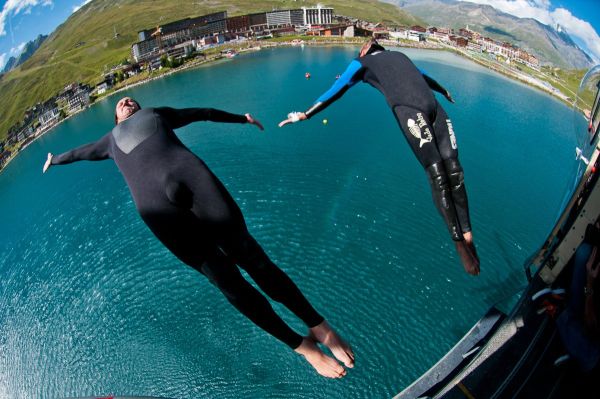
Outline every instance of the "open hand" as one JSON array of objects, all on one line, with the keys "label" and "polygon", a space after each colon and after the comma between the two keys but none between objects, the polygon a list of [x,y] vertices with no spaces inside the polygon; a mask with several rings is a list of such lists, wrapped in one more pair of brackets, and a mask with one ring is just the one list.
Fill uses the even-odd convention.
[{"label": "open hand", "polygon": [[279,123],[278,127],[282,127],[290,123],[294,123],[299,121],[306,120],[307,118],[306,114],[303,112],[292,112],[288,114],[288,118]]},{"label": "open hand", "polygon": [[47,159],[43,167],[43,173],[45,173],[51,165],[52,157],[53,159],[53,155],[52,153],[48,153]]},{"label": "open hand", "polygon": [[256,119],[255,119],[251,116],[252,115],[248,113],[246,114],[245,115],[248,122],[248,123],[252,124],[256,126],[262,131],[264,130],[264,128],[262,124]]}]

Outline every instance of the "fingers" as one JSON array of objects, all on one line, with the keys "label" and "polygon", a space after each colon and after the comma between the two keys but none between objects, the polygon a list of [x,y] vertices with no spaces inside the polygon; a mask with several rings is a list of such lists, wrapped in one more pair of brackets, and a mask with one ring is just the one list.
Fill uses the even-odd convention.
[{"label": "fingers", "polygon": [[247,113],[245,115],[248,122],[249,123],[254,125],[258,127],[261,131],[265,129],[264,128],[263,126],[257,119],[253,118],[251,114]]},{"label": "fingers", "polygon": [[262,131],[264,130],[264,129],[263,125],[258,121],[259,120],[253,119],[251,123],[256,126]]},{"label": "fingers", "polygon": [[51,165],[51,163],[53,155],[50,153],[48,153],[47,159],[43,167],[43,173],[45,173]]},{"label": "fingers", "polygon": [[277,125],[280,127],[282,127],[290,123],[293,123],[291,119],[288,119],[284,120]]}]

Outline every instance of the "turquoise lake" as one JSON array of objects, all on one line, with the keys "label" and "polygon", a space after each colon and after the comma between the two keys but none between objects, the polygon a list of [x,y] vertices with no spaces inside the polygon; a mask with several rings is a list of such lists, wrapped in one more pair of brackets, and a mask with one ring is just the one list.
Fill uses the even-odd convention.
[{"label": "turquoise lake", "polygon": [[[481,260],[481,276],[474,278],[464,273],[444,225],[433,204],[426,176],[406,143],[382,95],[368,85],[360,84],[313,120],[279,129],[276,124],[290,111],[306,109],[341,74],[357,51],[353,48],[282,48],[252,53],[157,80],[101,101],[31,144],[0,175],[0,398],[49,398],[98,395],[147,395],[177,398],[382,398],[393,396],[431,366],[494,304],[516,294],[526,283],[522,262],[542,244],[556,219],[573,171],[575,142],[572,111],[557,100],[448,53],[405,50],[418,66],[450,90],[457,104],[438,98],[452,119],[465,172],[476,243]],[[320,378],[298,355],[244,319],[203,276],[180,262],[158,242],[138,216],[126,185],[113,162],[82,162],[41,171],[47,152],[59,153],[99,138],[112,128],[115,102],[124,95],[134,96],[143,106],[214,107],[238,113],[250,112],[266,126],[264,133],[248,125],[197,123],[178,130],[179,137],[213,169],[242,208],[250,231],[273,259],[296,282],[312,303],[354,347],[358,363],[343,380]],[[298,332],[306,333],[301,323],[277,303],[274,307]]]}]

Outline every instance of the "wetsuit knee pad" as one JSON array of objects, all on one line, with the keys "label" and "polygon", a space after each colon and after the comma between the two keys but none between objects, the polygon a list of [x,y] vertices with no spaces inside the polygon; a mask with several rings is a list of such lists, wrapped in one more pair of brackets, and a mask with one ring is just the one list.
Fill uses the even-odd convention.
[{"label": "wetsuit knee pad", "polygon": [[449,178],[449,183],[453,190],[460,188],[464,183],[464,175],[463,168],[457,158],[451,158],[444,161],[444,165],[446,170],[446,172]]},{"label": "wetsuit knee pad", "polygon": [[468,205],[468,201],[466,189],[464,181],[464,171],[457,158],[449,158],[444,161],[444,165],[448,174],[452,197],[455,205],[458,219],[463,233],[471,231],[471,226]]},{"label": "wetsuit knee pad", "polygon": [[449,181],[443,165],[442,163],[435,163],[426,169],[430,182],[432,188],[432,192],[436,205],[440,206],[445,209],[449,208],[450,200],[450,191]]},{"label": "wetsuit knee pad", "polygon": [[442,162],[438,162],[429,166],[426,170],[429,178],[432,189],[432,194],[434,202],[445,222],[447,226],[452,239],[455,241],[462,241],[464,238],[461,232],[460,225],[458,221],[455,207],[453,201],[450,184],[447,172]]}]

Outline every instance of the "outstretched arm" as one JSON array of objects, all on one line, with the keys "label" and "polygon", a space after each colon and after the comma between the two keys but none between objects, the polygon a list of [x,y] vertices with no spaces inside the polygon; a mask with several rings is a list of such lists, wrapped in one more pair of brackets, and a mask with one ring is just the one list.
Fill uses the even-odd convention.
[{"label": "outstretched arm", "polygon": [[104,160],[112,157],[110,146],[110,139],[109,137],[111,133],[108,133],[100,139],[98,141],[84,145],[56,156],[50,153],[43,168],[44,174],[51,165],[62,165],[83,160],[94,161]]},{"label": "outstretched arm", "polygon": [[192,108],[176,109],[168,107],[161,107],[154,110],[164,118],[165,118],[173,129],[179,128],[194,122],[202,121],[206,121],[230,123],[249,123],[255,125],[260,129],[263,130],[263,128],[259,121],[255,119],[249,114],[242,115],[234,114],[224,111],[211,108]]},{"label": "outstretched arm", "polygon": [[450,93],[436,81],[432,78],[430,77],[422,71],[420,71],[423,77],[428,85],[431,89],[440,93],[445,96],[447,100],[453,103],[455,102],[452,97]]},{"label": "outstretched arm", "polygon": [[358,61],[354,60],[350,64],[346,70],[328,91],[321,95],[311,107],[305,112],[290,113],[287,119],[279,123],[280,128],[281,127],[287,124],[311,118],[313,116],[322,111],[338,99],[351,87],[359,81],[360,74],[362,70],[362,66]]}]

